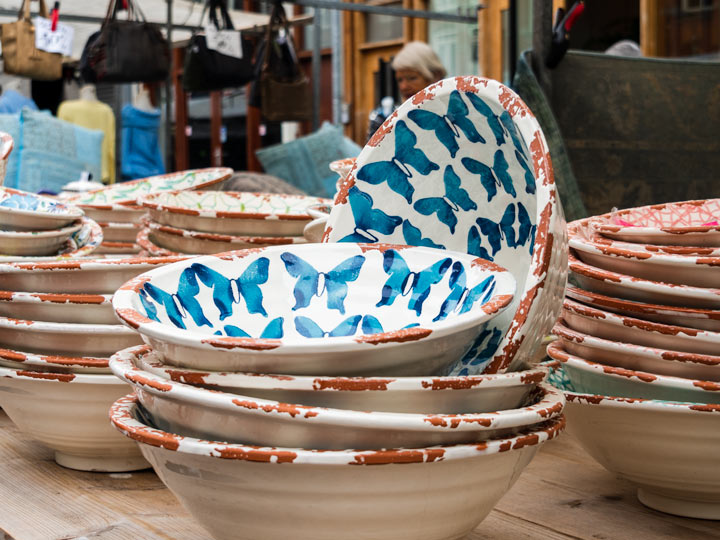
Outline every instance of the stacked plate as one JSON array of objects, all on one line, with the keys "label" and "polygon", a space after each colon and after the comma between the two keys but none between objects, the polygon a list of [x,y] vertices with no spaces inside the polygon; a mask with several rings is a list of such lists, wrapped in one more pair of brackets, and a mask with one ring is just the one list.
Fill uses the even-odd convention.
[{"label": "stacked plate", "polygon": [[101,260],[84,259],[47,262],[0,263],[0,405],[19,428],[55,451],[55,460],[64,467],[82,470],[117,471],[132,470],[148,466],[136,448],[118,435],[107,423],[107,409],[114,400],[128,391],[127,386],[112,375],[108,366],[109,356],[114,352],[142,342],[136,334],[118,323],[111,305],[111,294],[132,276],[161,264],[178,260]]},{"label": "stacked plate", "polygon": [[230,250],[290,244],[304,243],[303,230],[312,219],[308,212],[309,207],[328,204],[328,200],[309,196],[244,192],[187,191],[183,192],[157,193],[143,197],[139,201],[149,214],[137,238],[137,243],[152,256],[165,256],[173,254],[213,254]]},{"label": "stacked plate", "polygon": [[141,228],[141,219],[146,211],[136,200],[145,194],[171,191],[200,189],[206,187],[219,185],[232,175],[232,168],[208,168],[183,171],[113,184],[98,190],[82,193],[69,198],[69,202],[82,208],[86,215],[94,219],[101,225],[104,235],[104,240],[97,253],[120,255],[138,254],[141,249],[136,242],[136,238]]},{"label": "stacked plate", "polygon": [[618,473],[639,485],[639,499],[650,507],[673,514],[720,520],[720,459],[714,449],[720,441],[720,319],[720,278],[717,267],[720,262],[720,228],[715,216],[720,216],[720,199],[666,204],[620,211],[569,224],[571,276],[580,287],[568,287],[561,321],[553,331],[560,339],[548,347],[548,355],[561,362],[568,383],[577,394],[569,394],[571,427],[590,454],[613,472]]},{"label": "stacked plate", "polygon": [[0,132],[0,185],[3,184],[7,169],[7,164],[10,154],[13,150],[14,142],[12,136],[5,132]]},{"label": "stacked plate", "polygon": [[532,458],[540,444],[556,436],[564,427],[562,393],[543,383],[547,371],[536,367],[502,375],[442,376],[471,346],[477,335],[512,302],[515,282],[509,271],[471,255],[429,248],[376,244],[335,243],[278,246],[193,258],[141,274],[116,291],[112,301],[118,317],[148,344],[116,353],[109,364],[115,374],[135,388],[136,395],[117,400],[110,413],[113,424],[136,442],[164,482],[215,539],[312,539],[345,537],[350,529],[357,538],[438,540],[465,536],[483,519]]}]

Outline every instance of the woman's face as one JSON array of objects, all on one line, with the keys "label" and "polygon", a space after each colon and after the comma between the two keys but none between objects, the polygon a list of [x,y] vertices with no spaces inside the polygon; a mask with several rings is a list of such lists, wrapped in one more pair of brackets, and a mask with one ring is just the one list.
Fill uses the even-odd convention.
[{"label": "woman's face", "polygon": [[424,78],[421,74],[416,71],[407,69],[399,69],[395,74],[398,88],[404,102],[409,98],[432,83],[433,81]]}]

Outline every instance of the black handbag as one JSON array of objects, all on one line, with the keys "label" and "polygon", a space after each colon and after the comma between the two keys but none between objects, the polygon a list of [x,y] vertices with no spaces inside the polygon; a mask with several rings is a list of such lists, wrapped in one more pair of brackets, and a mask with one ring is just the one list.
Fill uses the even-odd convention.
[{"label": "black handbag", "polygon": [[[245,37],[241,38],[242,58],[233,57],[208,48],[205,35],[198,33],[194,33],[186,50],[183,77],[183,87],[187,92],[220,90],[225,88],[240,87],[250,82],[255,78],[254,67],[252,59],[254,52],[253,42]],[[208,0],[201,18],[201,24],[205,14],[205,10],[209,11],[211,23],[219,30],[233,30],[234,26],[230,18],[225,4],[227,0]]]},{"label": "black handbag", "polygon": [[163,81],[168,77],[170,65],[170,56],[167,42],[157,27],[147,22],[142,12],[137,5],[135,0],[127,0],[128,20],[117,20],[121,0],[110,0],[106,16],[100,30],[90,36],[83,51],[80,62],[81,76],[85,82],[96,83],[123,83]]}]

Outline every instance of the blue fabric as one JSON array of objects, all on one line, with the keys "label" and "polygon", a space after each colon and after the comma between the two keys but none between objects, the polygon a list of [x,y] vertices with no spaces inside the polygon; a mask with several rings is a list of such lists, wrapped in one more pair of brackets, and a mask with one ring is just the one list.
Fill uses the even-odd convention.
[{"label": "blue fabric", "polygon": [[129,180],[161,174],[165,171],[159,144],[158,135],[160,120],[160,111],[149,112],[138,109],[130,105],[125,105],[122,110],[122,140],[121,144],[122,152],[121,162],[122,166],[121,171],[123,180]]},{"label": "blue fabric", "polygon": [[0,97],[0,113],[6,114],[19,113],[25,106],[33,110],[38,110],[37,106],[33,100],[11,89],[7,89]]},{"label": "blue fabric", "polygon": [[13,139],[14,143],[14,147],[9,156],[7,165],[6,174],[4,181],[4,186],[14,188],[18,186],[18,176],[19,158],[20,152],[19,148],[20,144],[20,113],[13,114],[0,114],[0,130],[9,134]]}]

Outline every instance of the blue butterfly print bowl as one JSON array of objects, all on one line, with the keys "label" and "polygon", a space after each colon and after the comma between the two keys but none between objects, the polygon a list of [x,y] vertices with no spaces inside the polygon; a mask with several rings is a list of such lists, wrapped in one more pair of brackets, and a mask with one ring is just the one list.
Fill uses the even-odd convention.
[{"label": "blue butterfly print bowl", "polygon": [[237,371],[307,375],[368,375],[419,376],[440,374],[467,351],[488,322],[511,302],[516,284],[511,274],[493,263],[465,254],[427,248],[396,245],[343,243],[276,246],[195,258],[158,268],[134,278],[116,292],[112,304],[121,321],[139,331],[147,343],[171,365],[218,371]]},{"label": "blue butterfly print bowl", "polygon": [[339,190],[326,226],[323,242],[379,242],[431,247],[466,253],[495,262],[511,272],[519,285],[513,304],[490,323],[490,333],[482,333],[465,358],[452,369],[455,375],[498,373],[515,370],[536,351],[561,311],[562,292],[567,276],[567,237],[546,141],[531,111],[512,90],[493,80],[470,76],[446,79],[429,86],[401,105],[368,142]]},{"label": "blue butterfly print bowl", "polygon": [[70,225],[82,217],[84,213],[80,208],[32,193],[5,187],[0,187],[0,230],[18,231],[47,230],[59,229]]}]

